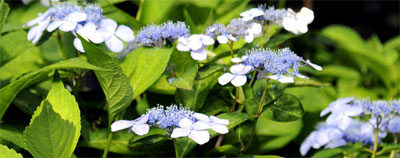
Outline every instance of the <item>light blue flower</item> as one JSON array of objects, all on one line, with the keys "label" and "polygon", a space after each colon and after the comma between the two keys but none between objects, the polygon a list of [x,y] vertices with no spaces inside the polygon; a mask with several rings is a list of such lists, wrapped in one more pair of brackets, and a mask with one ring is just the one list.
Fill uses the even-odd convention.
[{"label": "light blue flower", "polygon": [[248,65],[241,64],[237,64],[230,67],[230,72],[232,73],[225,73],[218,78],[218,80],[219,84],[224,85],[225,85],[230,82],[236,87],[238,87],[242,86],[247,82],[247,78],[246,74],[252,71],[253,69],[253,67]]},{"label": "light blue flower", "polygon": [[136,43],[138,43],[141,45],[146,46],[150,46],[161,47],[166,44],[167,40],[168,41],[172,43],[177,40],[181,37],[184,38],[189,36],[190,34],[189,29],[186,25],[186,24],[182,22],[178,22],[174,23],[171,21],[169,21],[165,23],[160,25],[153,25],[155,24],[148,25],[140,29],[136,39]]},{"label": "light blue flower", "polygon": [[177,49],[180,51],[191,51],[191,57],[195,60],[200,60],[198,61],[204,60],[207,58],[207,54],[208,54],[205,48],[206,48],[206,46],[214,44],[214,41],[210,36],[202,34],[193,34],[186,38],[184,37],[180,37],[178,40],[179,44],[178,42]]},{"label": "light blue flower", "polygon": [[171,138],[188,137],[197,143],[201,145],[202,145],[208,142],[210,138],[210,135],[208,131],[206,130],[210,128],[210,126],[205,123],[200,121],[196,122],[193,122],[192,120],[185,118],[179,121],[179,127],[174,129],[171,135]]},{"label": "light blue flower", "polygon": [[262,9],[258,8],[253,8],[251,9],[241,13],[240,15],[242,18],[242,20],[247,22],[248,21],[252,20],[257,17],[261,16],[265,13],[264,12]]},{"label": "light blue flower", "polygon": [[282,20],[284,17],[287,11],[286,9],[275,9],[274,6],[270,6],[270,7],[267,8],[269,9],[265,9],[265,12],[263,16],[264,20],[281,25],[282,21]]},{"label": "light blue flower", "polygon": [[219,43],[224,44],[228,43],[228,40],[237,40],[234,37],[229,34],[228,35],[227,28],[222,24],[216,24],[209,26],[206,30],[206,35],[207,35],[213,38],[216,38]]},{"label": "light blue flower", "polygon": [[169,128],[178,126],[180,120],[184,118],[186,118],[194,121],[196,119],[192,116],[194,112],[188,109],[183,107],[179,107],[176,105],[172,105],[168,107],[164,108],[164,106],[158,105],[159,106],[149,109],[147,113],[149,116],[149,123],[158,126],[162,128]]},{"label": "light blue flower", "polygon": [[142,116],[134,120],[119,120],[111,124],[111,131],[114,132],[129,128],[136,134],[141,136],[146,134],[149,132],[150,126],[147,124],[145,123],[148,121],[149,115],[145,114],[147,115],[142,115]]},{"label": "light blue flower", "polygon": [[388,131],[395,134],[400,134],[400,117],[398,116],[397,116],[393,118],[389,121],[388,126]]},{"label": "light blue flower", "polygon": [[174,23],[171,21],[169,21],[161,25],[161,32],[162,38],[169,40],[171,43],[177,40],[178,38],[183,37],[187,37],[191,34],[190,33],[189,29],[184,22],[180,22]]}]

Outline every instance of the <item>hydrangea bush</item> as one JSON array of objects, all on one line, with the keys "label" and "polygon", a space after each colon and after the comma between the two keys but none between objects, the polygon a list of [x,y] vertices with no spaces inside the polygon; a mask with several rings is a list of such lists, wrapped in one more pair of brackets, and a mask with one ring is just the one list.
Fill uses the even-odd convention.
[{"label": "hydrangea bush", "polygon": [[[354,49],[350,42],[368,45],[351,30],[342,26],[330,26],[318,33],[345,51],[356,53],[352,56],[357,63],[367,58],[367,64],[359,66],[368,80],[364,82],[360,73],[351,68],[335,65],[299,49],[294,49],[290,43],[298,43],[294,39],[303,38],[314,19],[314,12],[308,8],[286,8],[264,5],[252,7],[245,1],[230,2],[222,0],[213,2],[185,1],[109,1],[105,0],[72,2],[59,0],[47,0],[37,1],[23,0],[21,4],[11,7],[2,0],[0,4],[0,53],[1,57],[0,78],[0,155],[7,157],[57,157],[172,156],[180,157],[233,156],[253,156],[270,154],[271,150],[284,151],[289,143],[297,145],[293,155],[301,156],[328,157],[335,156],[358,157],[398,156],[400,127],[400,76],[398,72],[398,38],[381,47],[384,55],[372,54],[369,48]],[[136,5],[135,14],[123,9],[120,5]],[[326,121],[317,124],[314,132],[309,128],[327,116]],[[375,95],[366,95],[369,87],[374,87]],[[367,85],[343,90],[347,85]],[[345,76],[336,81],[326,76]],[[342,34],[350,34],[354,39],[341,38]],[[320,113],[320,117],[309,119],[316,112]],[[375,40],[373,46],[383,45]],[[382,62],[391,57],[390,63]],[[326,101],[327,92],[331,97]],[[358,84],[376,82],[377,84]],[[320,108],[310,106],[318,104]]]}]

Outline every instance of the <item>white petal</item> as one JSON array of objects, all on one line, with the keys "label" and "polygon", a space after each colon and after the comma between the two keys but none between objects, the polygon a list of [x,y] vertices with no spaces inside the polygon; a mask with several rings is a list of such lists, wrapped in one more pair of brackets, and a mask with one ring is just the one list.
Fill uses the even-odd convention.
[{"label": "white petal", "polygon": [[184,45],[188,45],[188,39],[184,37],[179,37],[178,40],[178,42],[183,44]]},{"label": "white petal", "polygon": [[296,75],[296,77],[303,78],[304,79],[308,79],[308,77],[303,75],[299,73],[299,74]]},{"label": "white petal", "polygon": [[190,129],[191,128],[193,124],[192,120],[186,119],[188,118],[184,118],[180,120],[179,123],[179,127],[186,129]]},{"label": "white petal", "polygon": [[221,134],[225,134],[229,132],[229,130],[227,126],[219,124],[210,124],[212,130],[216,132]]},{"label": "white petal", "polygon": [[343,115],[338,113],[331,113],[327,119],[326,122],[328,125],[337,125],[339,121],[343,118]]},{"label": "white petal", "polygon": [[242,62],[242,59],[238,57],[234,57],[236,58],[232,58],[231,61],[234,63],[238,63]]},{"label": "white petal", "polygon": [[319,71],[323,70],[322,69],[322,67],[318,65],[311,63],[310,60],[306,60],[306,64],[310,65],[310,66]]},{"label": "white petal", "polygon": [[297,13],[297,18],[302,21],[303,21],[307,24],[310,24],[314,19],[314,15],[313,11],[305,7],[302,7],[299,13]]},{"label": "white petal", "polygon": [[132,127],[134,125],[134,121],[128,120],[121,120],[117,121],[113,123],[112,123],[111,127],[111,131],[113,132],[121,130]]},{"label": "white petal", "polygon": [[197,40],[190,40],[188,44],[189,48],[193,50],[198,50],[202,48],[203,47],[203,43],[201,41]]},{"label": "white petal", "polygon": [[311,147],[310,143],[307,141],[306,141],[302,143],[300,147],[300,152],[302,156],[305,156],[310,149]]},{"label": "white petal", "polygon": [[131,128],[134,133],[140,136],[147,134],[149,131],[149,127],[150,129],[149,125],[145,124],[134,124],[132,128]]},{"label": "white petal", "polygon": [[86,13],[81,12],[77,11],[78,12],[74,12],[70,14],[66,17],[65,21],[74,22],[79,22],[84,21],[88,18],[87,17]]},{"label": "white petal", "polygon": [[209,37],[211,36],[204,35],[202,41],[203,44],[206,45],[210,45],[214,44],[214,42],[213,38]]},{"label": "white petal", "polygon": [[186,45],[185,45],[182,43],[178,43],[177,45],[177,49],[180,51],[186,51],[184,52],[189,51],[190,51],[190,48]]},{"label": "white petal", "polygon": [[208,131],[193,131],[189,134],[189,138],[190,138],[196,142],[197,143],[201,145],[207,143],[209,141],[210,137],[210,135]]},{"label": "white petal", "polygon": [[322,111],[321,110],[320,117],[324,116],[330,112],[331,112],[332,108],[333,107],[329,106],[326,108]]},{"label": "white petal", "polygon": [[209,124],[202,121],[198,121],[193,124],[193,129],[196,130],[204,130],[212,128],[208,125]]},{"label": "white petal", "polygon": [[93,34],[89,35],[88,37],[90,40],[91,41],[94,43],[99,44],[103,42],[104,42],[104,38],[102,33],[101,32],[96,30]]},{"label": "white petal", "polygon": [[237,41],[237,39],[230,34],[229,33],[228,38],[232,41]]},{"label": "white petal", "polygon": [[253,70],[253,67],[249,65],[245,65],[245,66],[242,71],[237,74],[244,75],[248,73]]},{"label": "white petal", "polygon": [[250,43],[254,40],[254,36],[253,33],[249,32],[244,38],[244,41],[248,43]]},{"label": "white petal", "polygon": [[47,30],[48,32],[52,32],[65,22],[61,21],[55,21],[51,23],[50,23],[47,28]]},{"label": "white petal", "polygon": [[111,38],[110,38],[106,41],[105,42],[106,46],[113,52],[118,52],[122,51],[124,46],[123,42],[116,37],[115,36],[111,36]]},{"label": "white petal", "polygon": [[196,51],[194,50],[192,50],[191,53],[191,57],[195,60],[200,60],[198,61],[205,60],[207,57],[207,51],[205,49],[201,49]]},{"label": "white petal", "polygon": [[85,52],[82,44],[79,38],[75,38],[73,42],[74,46],[77,50],[81,52]]},{"label": "white petal", "polygon": [[339,140],[334,140],[332,141],[328,144],[327,144],[325,148],[335,148],[346,145],[347,144],[345,140],[341,139],[337,139]]},{"label": "white petal", "polygon": [[171,136],[171,138],[175,138],[188,136],[191,132],[190,130],[182,128],[175,128],[172,133]]},{"label": "white petal", "polygon": [[231,81],[234,77],[234,75],[230,73],[225,73],[219,77],[218,80],[219,84],[224,85],[225,85]]},{"label": "white petal", "polygon": [[43,32],[43,30],[40,30],[39,26],[38,26],[35,32],[36,32],[36,33],[33,39],[32,40],[33,44],[34,43],[38,42],[41,37],[41,36]]},{"label": "white petal", "polygon": [[236,76],[235,76],[231,82],[235,87],[239,87],[244,85],[247,81],[247,77],[244,75],[238,75]]},{"label": "white petal", "polygon": [[258,36],[262,35],[262,28],[261,24],[257,23],[254,23],[252,24],[250,29],[252,33],[256,36]]},{"label": "white petal", "polygon": [[234,74],[241,74],[241,72],[245,69],[245,65],[243,64],[234,64],[236,65],[232,65],[230,68],[230,72],[232,72]]},{"label": "white petal", "polygon": [[115,33],[116,36],[127,42],[129,42],[133,40],[134,40],[134,32],[129,27],[124,25],[120,25],[117,29]]},{"label": "white petal", "polygon": [[39,23],[42,19],[42,17],[40,16],[36,18],[27,22],[24,26],[25,27],[30,27],[34,25]]},{"label": "white petal", "polygon": [[353,116],[351,117],[358,116],[363,112],[363,110],[362,106],[352,106],[348,105],[348,106],[345,107],[347,108],[343,108],[344,113],[348,116]]},{"label": "white petal", "polygon": [[298,32],[302,33],[302,34],[307,32],[308,30],[307,24],[301,21],[296,21],[296,24]]},{"label": "white petal", "polygon": [[289,17],[285,17],[284,19],[283,17],[282,26],[283,26],[285,30],[292,32],[292,31],[296,30],[296,19],[294,18]]},{"label": "white petal", "polygon": [[148,120],[149,115],[147,114],[145,115],[140,115],[142,116],[138,118],[133,121],[136,121],[137,124],[143,124],[147,122]]},{"label": "white petal", "polygon": [[214,124],[215,123],[224,125],[228,125],[229,124],[229,120],[225,119],[221,119],[217,117],[213,116],[210,116],[210,118]]},{"label": "white petal", "polygon": [[353,120],[351,117],[345,116],[338,122],[338,126],[337,124],[338,128],[339,128],[343,130],[345,130],[352,124]]},{"label": "white petal", "polygon": [[103,19],[100,23],[99,31],[102,32],[105,39],[105,40],[111,37],[114,33],[117,27],[117,23],[114,20],[110,19]]},{"label": "white petal", "polygon": [[250,16],[244,16],[246,17],[242,17],[242,20],[246,22],[252,20],[253,20],[254,17]]},{"label": "white petal", "polygon": [[289,77],[281,75],[272,75],[267,77],[274,80],[277,80],[282,83],[292,83],[294,82],[294,78],[293,77]]},{"label": "white petal", "polygon": [[226,36],[220,35],[222,36],[217,36],[217,39],[219,43],[224,44],[228,43],[228,38]]},{"label": "white petal", "polygon": [[37,33],[38,26],[35,26],[31,28],[28,33],[27,38],[29,41],[33,40]]},{"label": "white petal", "polygon": [[60,25],[59,29],[62,31],[67,32],[71,31],[75,29],[77,25],[77,22],[71,21],[66,21],[61,25]]},{"label": "white petal", "polygon": [[210,119],[207,115],[200,113],[196,113],[192,116],[201,121],[208,122],[210,121]]}]

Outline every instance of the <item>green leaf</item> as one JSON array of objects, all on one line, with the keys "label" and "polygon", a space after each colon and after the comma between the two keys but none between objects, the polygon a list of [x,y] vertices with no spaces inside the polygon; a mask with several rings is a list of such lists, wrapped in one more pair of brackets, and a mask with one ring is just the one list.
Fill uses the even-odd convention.
[{"label": "green leaf", "polygon": [[0,38],[0,65],[4,64],[11,59],[19,55],[24,52],[28,48],[34,46],[31,42],[27,40],[27,34],[25,31],[21,30],[21,31],[12,32],[5,35]]},{"label": "green leaf", "polygon": [[223,70],[226,66],[222,65],[218,65],[214,64],[212,65],[208,65],[201,67],[198,71],[198,76],[195,78],[198,80],[203,79],[219,71]]},{"label": "green leaf", "polygon": [[194,83],[193,90],[177,89],[176,98],[182,103],[181,99],[183,99],[183,102],[185,106],[194,111],[198,111],[203,105],[207,97],[210,90],[216,82],[216,75],[212,75],[214,76],[209,76],[208,78],[201,80],[196,80]]},{"label": "green leaf", "polygon": [[101,7],[105,7],[111,5],[112,5],[123,2],[128,1],[126,0],[98,0],[100,4]]},{"label": "green leaf", "polygon": [[[228,119],[229,121],[228,129],[231,129],[237,126],[242,123],[248,119],[248,115],[238,112],[234,112],[230,113],[224,113],[216,117],[223,119]],[[179,153],[178,157],[183,157],[193,149],[197,144],[193,141],[187,137],[183,137],[185,138],[180,138],[176,139],[176,141],[178,148],[178,153]],[[213,131],[210,131],[210,139],[218,135],[220,135],[219,134]]]},{"label": "green leaf", "polygon": [[226,156],[227,155],[234,155],[239,154],[239,148],[233,145],[229,144],[225,145],[223,145],[213,149],[211,152],[214,153],[222,154]]},{"label": "green leaf", "polygon": [[1,1],[0,6],[0,36],[1,38],[1,34],[3,26],[5,23],[10,9],[8,5],[8,4],[3,1]]},{"label": "green leaf", "polygon": [[149,91],[155,93],[171,95],[174,95],[176,91],[176,88],[170,85],[167,80],[168,75],[164,74],[152,85],[152,86],[147,89]]},{"label": "green leaf", "polygon": [[173,9],[174,5],[174,1],[173,0],[169,1],[164,1],[161,3],[157,0],[145,0],[143,4],[142,13],[141,18],[140,16],[140,21],[145,24],[149,24],[153,23],[158,24],[164,21],[168,18],[169,14]]},{"label": "green leaf", "polygon": [[[103,13],[107,16],[105,17],[110,18],[114,20],[118,23],[121,24],[126,24],[133,28],[134,29],[139,30],[143,25],[142,23],[136,20],[137,19],[131,16],[131,15],[116,7],[112,5],[107,5],[109,6],[105,7]],[[123,1],[121,0],[112,0],[115,1]]]},{"label": "green leaf", "polygon": [[323,70],[316,73],[316,75],[327,76],[331,76],[341,78],[350,78],[355,80],[359,80],[361,77],[361,75],[357,70],[353,69],[350,67],[339,65],[326,65],[328,66],[324,66]]},{"label": "green leaf", "polygon": [[123,72],[121,68],[115,60],[98,48],[84,39],[79,37],[82,42],[83,47],[85,50],[89,62],[95,65],[103,68],[113,70],[111,71],[100,71],[94,70],[95,74],[102,88],[107,101],[108,121],[109,126],[111,123],[118,114],[126,109],[130,104],[133,98],[133,92],[128,79]]},{"label": "green leaf", "polygon": [[37,116],[32,119],[29,126],[25,129],[24,133],[24,137],[25,143],[29,152],[35,157],[70,157],[74,150],[76,144],[74,144],[75,133],[76,127],[70,122],[62,119],[60,115],[55,112],[51,106],[53,106],[46,100],[42,102],[41,108],[38,108],[34,115]]},{"label": "green leaf", "polygon": [[154,83],[155,83],[165,70],[171,54],[172,49],[160,48],[149,48],[141,47],[136,49],[129,54],[128,55],[121,64],[122,69],[124,73],[128,76],[130,83],[133,89],[133,98],[134,98],[142,93]]},{"label": "green leaf", "polygon": [[198,69],[196,64],[195,64],[190,67],[180,76],[176,76],[176,78],[173,78],[169,79],[169,82],[171,82],[171,85],[177,88],[179,88],[187,90],[193,90],[193,86],[195,77],[196,77]]},{"label": "green leaf", "polygon": [[254,155],[253,158],[283,158],[283,157],[275,155]]},{"label": "green leaf", "polygon": [[67,60],[56,63],[42,68],[34,71],[23,76],[17,80],[4,87],[0,90],[0,119],[2,118],[10,104],[21,90],[31,85],[39,82],[44,80],[48,78],[50,74],[49,73],[57,69],[65,69],[78,68],[96,70],[100,71],[108,70],[90,64],[86,61],[80,58],[74,58]]},{"label": "green leaf", "polygon": [[394,150],[398,150],[396,151],[400,150],[400,144],[384,144],[382,149],[376,153],[378,154],[376,155],[379,155],[393,151]]},{"label": "green leaf", "polygon": [[7,146],[3,145],[0,144],[0,154],[2,157],[11,158],[23,158],[23,156],[15,151],[16,150],[11,149],[10,150]]},{"label": "green leaf", "polygon": [[267,48],[278,48],[279,45],[295,37],[296,37],[296,35],[289,33],[285,34],[282,34],[275,36],[269,41],[266,43],[265,43],[264,47]]},{"label": "green leaf", "polygon": [[295,121],[301,119],[304,114],[304,110],[300,101],[294,95],[288,94],[283,94],[278,100],[271,105],[270,110],[266,110],[271,114],[266,116],[273,120],[275,121],[282,122],[284,122]]},{"label": "green leaf", "polygon": [[24,74],[30,72],[39,68],[44,64],[43,58],[42,58],[40,50],[36,47],[31,47],[33,48],[29,48],[25,51],[5,64],[1,67],[0,68],[0,81],[4,81],[7,80],[12,81]]},{"label": "green leaf", "polygon": [[340,147],[336,148],[328,149],[321,150],[316,153],[311,157],[314,158],[322,158],[333,157],[337,156],[335,157],[340,157],[344,156],[343,153],[349,151],[350,151],[351,147],[350,146],[346,146],[344,147]]},{"label": "green leaf", "polygon": [[0,125],[0,138],[9,141],[18,146],[22,148],[26,149],[26,146],[23,139],[23,133],[22,135],[23,129],[24,128],[17,128],[17,125],[13,124],[7,124],[3,123],[1,124]]},{"label": "green leaf", "polygon": [[400,36],[397,36],[389,40],[384,43],[384,49],[394,49],[398,51],[400,51]]}]

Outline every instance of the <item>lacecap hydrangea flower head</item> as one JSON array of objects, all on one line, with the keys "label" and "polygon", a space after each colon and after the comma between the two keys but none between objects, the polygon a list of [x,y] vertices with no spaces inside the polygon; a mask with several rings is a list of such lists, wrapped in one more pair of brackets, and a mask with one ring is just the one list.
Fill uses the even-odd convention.
[{"label": "lacecap hydrangea flower head", "polygon": [[[356,143],[358,142],[368,146],[372,146],[376,143],[382,143],[382,139],[386,137],[388,133],[399,134],[400,130],[400,117],[399,106],[400,100],[391,100],[387,101],[381,100],[372,101],[368,99],[356,99],[352,96],[347,98],[341,98],[333,102],[320,113],[321,117],[330,114],[322,125],[317,126],[317,130],[312,132],[304,141],[300,147],[300,151],[303,156],[306,155],[310,148],[318,149],[323,146],[326,148],[334,148],[352,143]],[[377,136],[377,142],[375,142],[375,133]]]},{"label": "lacecap hydrangea flower head", "polygon": [[243,86],[247,81],[246,73],[247,74],[253,71],[257,71],[259,79],[263,78],[267,78],[277,80],[282,83],[293,83],[295,77],[303,78],[307,78],[307,77],[299,73],[299,67],[306,65],[308,65],[319,71],[323,68],[319,66],[312,63],[308,60],[304,60],[304,59],[298,56],[288,48],[285,48],[276,50],[266,49],[255,49],[248,51],[246,55],[239,58],[232,58],[232,62],[237,64],[230,67],[230,72],[226,73],[219,77],[218,81],[221,85],[225,85],[230,82],[236,87]]},{"label": "lacecap hydrangea flower head", "polygon": [[111,131],[114,132],[128,128],[138,135],[144,135],[148,133],[150,129],[150,126],[155,126],[164,129],[170,134],[171,138],[188,137],[197,143],[201,145],[208,142],[210,138],[210,135],[208,131],[210,129],[221,134],[225,134],[229,132],[227,125],[229,124],[229,121],[224,119],[220,119],[214,116],[208,116],[204,114],[200,113],[196,113],[186,108],[173,105],[166,107],[159,105],[158,106],[150,109],[148,109],[147,113],[134,120],[121,120],[114,122],[111,126]]},{"label": "lacecap hydrangea flower head", "polygon": [[[37,43],[45,30],[51,32],[58,30],[65,32],[72,32],[76,37],[79,33],[84,39],[92,41],[94,43],[99,44],[104,42],[109,49],[114,52],[121,52],[124,47],[124,42],[129,42],[134,40],[134,32],[126,25],[119,25],[114,20],[107,18],[102,15],[102,10],[99,5],[89,4],[84,6],[80,6],[75,3],[60,3],[49,8],[45,13],[41,14],[36,18],[28,22],[23,26],[31,28],[28,33],[28,39],[34,43]],[[77,50],[84,52],[81,41],[77,37],[74,40],[74,45]]]}]

